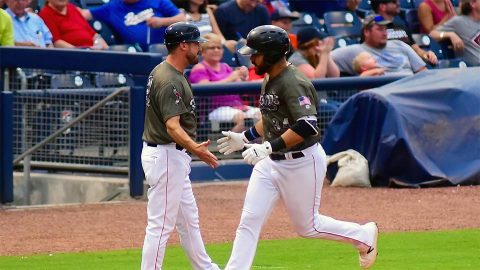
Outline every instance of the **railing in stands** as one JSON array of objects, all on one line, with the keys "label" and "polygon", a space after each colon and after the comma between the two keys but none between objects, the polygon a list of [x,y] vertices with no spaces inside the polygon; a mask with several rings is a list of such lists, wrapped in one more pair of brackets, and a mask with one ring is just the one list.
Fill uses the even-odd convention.
[{"label": "railing in stands", "polygon": [[[130,196],[135,197],[143,195],[143,173],[140,161],[142,142],[141,138],[143,129],[145,85],[150,71],[163,60],[159,54],[138,53],[134,54],[118,52],[57,49],[36,49],[16,47],[0,47],[0,85],[1,89],[0,106],[0,123],[1,127],[0,148],[2,159],[0,170],[0,203],[13,202],[13,164],[14,156],[18,157],[30,148],[17,148],[13,145],[23,145],[13,139],[19,134],[31,134],[31,130],[20,129],[25,111],[15,109],[19,102],[33,102],[29,105],[31,109],[40,104],[46,104],[45,100],[23,99],[15,100],[21,90],[29,87],[29,82],[26,77],[22,77],[18,87],[11,83],[12,76],[18,69],[24,70],[46,70],[55,72],[80,74],[84,78],[89,78],[92,73],[124,74],[130,78],[128,95],[119,101],[124,109],[120,114],[128,114],[128,120],[124,117],[104,117],[94,118],[93,125],[101,120],[107,123],[114,121],[122,121],[122,125],[107,126],[116,130],[114,134],[128,134],[128,142],[124,148],[123,163],[118,162],[114,165],[122,164],[129,175],[130,185]],[[324,119],[326,125],[333,112],[326,104],[332,103],[339,104],[355,92],[384,85],[402,77],[382,77],[358,78],[345,78],[325,79],[312,81],[320,93],[326,109]],[[205,116],[209,109],[211,95],[223,95],[233,93],[241,94],[245,101],[254,106],[262,83],[258,82],[249,83],[238,83],[207,85],[194,85],[193,90],[199,106],[204,106],[203,111],[198,111]],[[49,89],[52,85],[28,90],[37,97],[52,98],[64,92],[72,96],[73,92],[67,90]],[[219,130],[204,125],[208,122],[204,119],[200,121],[199,132],[206,138],[214,139],[215,134],[219,134]],[[225,167],[212,172],[204,168],[197,168],[202,174],[216,175]],[[106,96],[117,88],[111,88],[99,87],[97,94],[102,92]],[[77,159],[64,159],[71,166],[86,167],[84,160],[76,164],[71,162]],[[62,129],[62,126],[57,126],[49,133],[43,134],[37,142]],[[78,91],[84,93],[85,97],[92,97],[91,88]],[[81,98],[76,94],[77,102],[82,103]],[[61,96],[63,103],[69,96]],[[90,108],[84,106],[84,112]],[[196,168],[192,168],[192,173],[195,173]],[[39,83],[31,85],[39,87]],[[48,118],[41,120],[49,122]],[[124,125],[126,120],[130,125]],[[90,84],[97,86],[97,82]],[[36,154],[32,152],[32,158]],[[55,166],[59,166],[58,161]],[[75,78],[74,83],[78,82]]]}]

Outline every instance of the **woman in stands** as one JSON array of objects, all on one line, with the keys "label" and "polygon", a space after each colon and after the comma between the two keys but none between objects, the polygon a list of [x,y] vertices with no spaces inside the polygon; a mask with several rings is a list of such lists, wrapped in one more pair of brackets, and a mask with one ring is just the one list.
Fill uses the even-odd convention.
[{"label": "woman in stands", "polygon": [[427,34],[437,27],[443,24],[451,18],[456,15],[455,10],[450,0],[425,0],[418,6],[418,16],[420,24],[420,32]]},{"label": "woman in stands", "polygon": [[[223,49],[221,37],[212,33],[202,36],[209,41],[201,44],[202,61],[194,66],[190,73],[189,78],[192,83],[223,83],[244,81],[248,80],[248,69],[243,66],[236,69],[233,69],[225,63],[221,62],[223,55]],[[235,94],[227,95],[212,96],[210,102],[213,109],[208,116],[209,120],[215,122],[234,122],[235,126],[231,130],[235,132],[240,132],[245,130],[244,118],[251,118],[257,121],[260,117],[260,112],[258,108],[245,105],[240,95]]]},{"label": "woman in stands", "polygon": [[289,57],[289,62],[296,66],[305,76],[311,79],[330,77],[340,77],[340,72],[337,66],[331,56],[331,52],[334,46],[334,39],[328,36],[323,32],[314,27],[306,27],[301,29],[297,32],[298,50]]},{"label": "woman in stands", "polygon": [[232,40],[227,41],[219,28],[214,15],[213,12],[217,7],[216,5],[209,5],[207,0],[175,0],[174,2],[176,6],[182,10],[185,14],[187,21],[195,25],[199,28],[202,36],[208,33],[214,33],[220,37],[223,45],[224,43],[230,51],[235,52],[235,47],[236,41]]}]

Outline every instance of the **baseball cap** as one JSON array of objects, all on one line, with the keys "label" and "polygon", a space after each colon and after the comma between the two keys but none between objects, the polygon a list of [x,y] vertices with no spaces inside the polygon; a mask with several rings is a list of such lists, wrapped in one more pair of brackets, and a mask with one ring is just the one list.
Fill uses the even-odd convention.
[{"label": "baseball cap", "polygon": [[363,22],[363,27],[365,27],[370,26],[374,24],[381,25],[388,25],[392,23],[392,21],[390,20],[385,19],[383,16],[373,14],[366,17]]},{"label": "baseball cap", "polygon": [[299,19],[299,16],[293,13],[289,10],[286,8],[278,8],[280,9],[276,9],[271,15],[271,20],[277,20],[285,18],[288,18],[292,20],[292,21],[295,20]]},{"label": "baseball cap", "polygon": [[321,40],[328,36],[326,33],[312,26],[308,26],[306,27],[302,27],[297,33],[297,38],[298,46],[299,46],[312,40],[315,38],[317,38]]}]

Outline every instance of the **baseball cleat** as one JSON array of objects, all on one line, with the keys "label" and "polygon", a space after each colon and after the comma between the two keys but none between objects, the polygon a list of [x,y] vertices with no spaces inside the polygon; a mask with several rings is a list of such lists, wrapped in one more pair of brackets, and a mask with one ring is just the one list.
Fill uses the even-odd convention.
[{"label": "baseball cleat", "polygon": [[377,243],[379,231],[377,224],[374,222],[370,222],[363,225],[367,230],[372,231],[373,231],[374,236],[374,240],[372,245],[367,251],[363,251],[359,252],[359,259],[360,265],[362,269],[369,269],[375,262],[378,254]]}]

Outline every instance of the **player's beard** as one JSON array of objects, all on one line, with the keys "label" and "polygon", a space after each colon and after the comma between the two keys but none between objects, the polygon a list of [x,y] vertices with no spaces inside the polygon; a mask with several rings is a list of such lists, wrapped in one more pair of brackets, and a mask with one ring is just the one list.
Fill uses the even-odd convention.
[{"label": "player's beard", "polygon": [[261,76],[265,74],[269,69],[271,65],[268,65],[264,63],[262,63],[258,65],[255,65],[255,72],[256,74]]},{"label": "player's beard", "polygon": [[198,59],[198,54],[200,53],[194,54],[193,53],[189,51],[187,55],[187,59],[189,63],[189,65],[194,65],[198,63],[199,62]]}]

